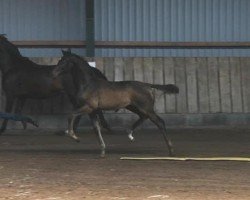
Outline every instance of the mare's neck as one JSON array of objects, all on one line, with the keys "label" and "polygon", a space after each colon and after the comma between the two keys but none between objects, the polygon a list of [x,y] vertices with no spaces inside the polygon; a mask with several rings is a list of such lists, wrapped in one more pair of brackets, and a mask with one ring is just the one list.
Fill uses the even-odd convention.
[{"label": "mare's neck", "polygon": [[12,69],[16,67],[15,66],[13,62],[9,57],[8,59],[4,60],[1,61],[0,68],[2,73],[5,74]]},{"label": "mare's neck", "polygon": [[19,56],[21,57],[16,57],[12,59],[13,64],[17,67],[19,66],[17,65],[38,65],[32,61],[28,58],[27,57]]},{"label": "mare's neck", "polygon": [[1,68],[2,73],[4,73],[4,74],[13,69],[24,68],[31,66],[38,66],[38,64],[37,64],[25,57],[19,56],[14,56],[16,57],[11,57],[7,59],[6,60],[5,62],[1,64],[0,68]]}]

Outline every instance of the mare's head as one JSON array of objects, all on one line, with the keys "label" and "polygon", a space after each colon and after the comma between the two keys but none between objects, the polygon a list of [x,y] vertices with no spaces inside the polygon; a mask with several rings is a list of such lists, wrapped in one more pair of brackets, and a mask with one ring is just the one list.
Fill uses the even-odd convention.
[{"label": "mare's head", "polygon": [[21,57],[21,55],[17,47],[6,38],[4,34],[0,34],[0,46],[6,50],[6,52],[12,56],[19,57]]},{"label": "mare's head", "polygon": [[5,36],[5,35],[0,34],[0,69],[2,70],[6,70],[9,66],[11,62],[17,58],[21,58],[22,57],[18,49],[15,45],[8,41],[8,40]]},{"label": "mare's head", "polygon": [[4,45],[4,42],[2,42],[6,39],[4,35],[0,35],[0,69],[2,70],[8,63],[8,62],[11,58],[11,57],[8,53]]}]

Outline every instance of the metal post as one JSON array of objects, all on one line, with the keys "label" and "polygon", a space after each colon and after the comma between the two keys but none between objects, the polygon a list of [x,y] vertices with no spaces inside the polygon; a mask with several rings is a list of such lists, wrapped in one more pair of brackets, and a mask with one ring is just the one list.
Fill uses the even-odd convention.
[{"label": "metal post", "polygon": [[86,56],[89,57],[94,57],[95,55],[95,38],[94,33],[95,35],[94,28],[94,0],[86,0],[86,11],[85,9],[86,15]]}]

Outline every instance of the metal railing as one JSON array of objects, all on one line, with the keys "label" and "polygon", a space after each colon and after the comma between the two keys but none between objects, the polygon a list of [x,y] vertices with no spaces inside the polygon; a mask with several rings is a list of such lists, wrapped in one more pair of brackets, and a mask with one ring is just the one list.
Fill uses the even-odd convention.
[{"label": "metal railing", "polygon": [[[132,49],[141,48],[168,49],[180,48],[187,49],[201,49],[199,48],[208,49],[216,48],[233,49],[241,49],[250,48],[250,41],[242,42],[155,42],[149,41],[151,42],[137,41],[95,41],[95,48],[127,48]],[[86,41],[78,40],[51,41],[49,40],[28,40],[24,41],[11,41],[16,45],[21,48],[86,48]]]}]

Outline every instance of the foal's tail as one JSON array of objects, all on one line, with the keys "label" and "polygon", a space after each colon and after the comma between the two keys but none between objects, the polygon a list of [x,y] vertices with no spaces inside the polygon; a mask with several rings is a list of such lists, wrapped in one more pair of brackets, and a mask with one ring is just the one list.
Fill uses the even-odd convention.
[{"label": "foal's tail", "polygon": [[163,91],[164,93],[171,94],[175,94],[179,93],[179,89],[176,85],[172,84],[162,85],[154,84],[150,84],[150,87],[155,89]]}]

